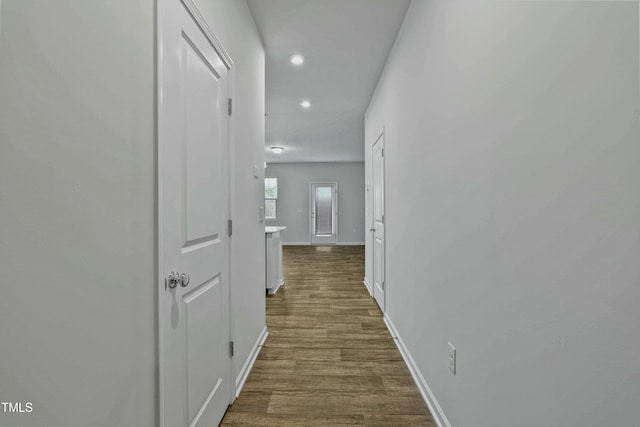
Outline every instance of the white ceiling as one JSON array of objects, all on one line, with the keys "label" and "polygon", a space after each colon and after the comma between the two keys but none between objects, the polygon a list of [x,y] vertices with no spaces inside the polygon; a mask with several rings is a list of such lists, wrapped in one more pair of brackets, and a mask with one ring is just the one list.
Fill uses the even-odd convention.
[{"label": "white ceiling", "polygon": [[[364,161],[364,113],[411,0],[247,0],[265,44],[266,56],[266,162],[301,162]],[[296,67],[289,63],[289,56],[297,53],[305,55],[305,64]],[[272,146],[284,146],[286,151],[278,156],[267,149]],[[298,106],[301,99],[309,99],[313,105],[306,110]]]}]

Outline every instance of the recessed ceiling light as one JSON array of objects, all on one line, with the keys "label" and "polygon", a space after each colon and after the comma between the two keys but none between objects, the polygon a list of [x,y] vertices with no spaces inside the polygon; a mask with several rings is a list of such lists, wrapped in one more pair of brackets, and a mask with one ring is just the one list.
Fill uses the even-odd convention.
[{"label": "recessed ceiling light", "polygon": [[292,55],[289,59],[291,63],[295,65],[299,65],[303,64],[305,59],[304,56],[303,56],[299,54],[294,54],[296,55]]},{"label": "recessed ceiling light", "polygon": [[283,147],[275,146],[274,147],[270,147],[271,151],[275,154],[281,154],[285,149]]},{"label": "recessed ceiling light", "polygon": [[302,100],[299,104],[301,107],[306,108],[304,109],[310,108],[311,104],[309,100]]}]

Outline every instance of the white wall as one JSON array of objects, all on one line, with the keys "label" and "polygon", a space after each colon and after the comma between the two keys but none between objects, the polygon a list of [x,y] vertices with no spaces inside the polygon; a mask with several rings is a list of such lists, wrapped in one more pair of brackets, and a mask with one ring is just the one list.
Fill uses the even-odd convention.
[{"label": "white wall", "polygon": [[288,228],[282,232],[283,243],[310,243],[310,209],[309,182],[338,182],[338,243],[349,243],[362,244],[364,240],[364,163],[358,162],[343,162],[341,163],[268,163],[265,176],[272,177],[278,177],[278,219],[266,221],[268,225],[282,225]]},{"label": "white wall", "polygon": [[0,411],[0,426],[49,425],[156,426],[156,292],[155,258],[154,25],[154,6],[151,0],[92,1],[76,0],[2,0],[0,48],[0,289],[0,402],[33,402],[33,413],[12,415]]},{"label": "white wall", "polygon": [[[633,426],[640,420],[640,341],[637,334],[640,321],[640,171],[638,2],[455,2],[414,0],[365,117],[367,151],[384,124],[386,129],[387,313],[452,426]],[[458,372],[454,377],[447,369],[447,341],[457,346]]]},{"label": "white wall", "polygon": [[[235,187],[232,197],[233,236],[232,241],[232,307],[235,324],[235,348],[234,367],[237,382],[248,357],[266,326],[265,277],[265,246],[264,223],[259,223],[259,209],[264,203],[264,163],[265,63],[264,46],[246,2],[235,0],[196,0],[197,5],[219,39],[234,61],[235,71],[235,88],[233,116],[234,136],[233,150]],[[259,178],[254,177],[254,166],[258,169]]]},{"label": "white wall", "polygon": [[[152,0],[87,1],[81,0],[2,0],[0,19],[0,226],[0,347],[0,402],[33,402],[33,413],[12,415],[0,411],[0,425],[25,426],[46,425],[157,426],[156,229],[154,37],[155,6]],[[265,324],[264,257],[264,230],[258,219],[258,208],[263,202],[262,176],[253,178],[253,164],[262,172],[264,161],[264,49],[245,1],[218,0],[198,4],[216,33],[235,61],[235,180],[232,288],[236,346],[236,375],[240,372]]]}]

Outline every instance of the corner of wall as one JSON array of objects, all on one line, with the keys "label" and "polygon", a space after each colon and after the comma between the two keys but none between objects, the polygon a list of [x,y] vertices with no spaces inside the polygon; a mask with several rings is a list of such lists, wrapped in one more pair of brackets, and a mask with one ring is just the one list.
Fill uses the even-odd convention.
[{"label": "corner of wall", "polygon": [[268,336],[268,331],[266,326],[265,326],[258,337],[241,368],[235,380],[236,390],[236,397],[238,397],[257,358],[262,347]]},{"label": "corner of wall", "polygon": [[418,366],[393,323],[388,313],[384,313],[384,320],[391,334],[395,339],[395,342],[418,388],[434,419],[439,427],[451,427],[450,423]]}]

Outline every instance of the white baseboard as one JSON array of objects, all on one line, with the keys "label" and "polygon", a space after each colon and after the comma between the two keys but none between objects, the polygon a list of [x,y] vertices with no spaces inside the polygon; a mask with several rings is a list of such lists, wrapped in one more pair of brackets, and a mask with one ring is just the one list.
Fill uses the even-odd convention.
[{"label": "white baseboard", "polygon": [[239,374],[236,379],[236,397],[239,395],[253,366],[262,346],[266,340],[268,335],[267,327],[265,326],[259,336],[241,370]]},{"label": "white baseboard", "polygon": [[[283,247],[284,246],[307,246],[312,244],[309,242],[282,242]],[[362,246],[365,245],[365,242],[339,242],[336,245]]]},{"label": "white baseboard", "polygon": [[390,318],[387,313],[384,313],[384,320],[392,336],[396,338],[395,342],[405,362],[409,369],[414,380],[434,419],[439,427],[451,427],[451,425],[418,367]]},{"label": "white baseboard", "polygon": [[372,287],[367,280],[366,276],[363,281],[364,284],[367,289],[367,290],[372,297],[373,297],[373,289]]},{"label": "white baseboard", "polygon": [[271,288],[267,288],[267,293],[272,296],[276,294],[279,288],[283,285],[284,285],[284,280],[280,280],[276,285],[275,287]]}]

